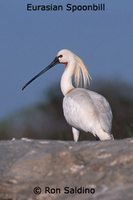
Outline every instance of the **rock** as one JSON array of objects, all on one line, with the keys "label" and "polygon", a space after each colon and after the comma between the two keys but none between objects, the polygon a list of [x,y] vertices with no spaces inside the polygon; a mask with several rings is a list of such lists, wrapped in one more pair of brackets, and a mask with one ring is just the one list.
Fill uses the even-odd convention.
[{"label": "rock", "polygon": [[128,139],[109,141],[85,141],[76,143],[69,141],[36,140],[24,140],[0,141],[0,200],[73,200],[112,200],[133,199],[133,138],[128,138]]}]

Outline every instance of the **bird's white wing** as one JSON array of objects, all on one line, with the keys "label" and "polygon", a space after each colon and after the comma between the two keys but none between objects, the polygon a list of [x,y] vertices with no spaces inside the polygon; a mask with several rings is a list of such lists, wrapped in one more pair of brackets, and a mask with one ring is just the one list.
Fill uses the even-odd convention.
[{"label": "bird's white wing", "polygon": [[[101,95],[92,91],[87,90],[82,88],[77,88],[64,97],[63,104],[64,115],[67,121],[70,125],[85,131],[89,130],[89,126],[91,127],[90,131],[92,131],[92,127],[91,126],[97,126],[97,122],[96,121],[98,120],[101,127],[105,132],[110,133],[111,130],[112,114],[110,106],[106,99]],[[94,127],[95,130],[96,127]]]},{"label": "bird's white wing", "polygon": [[88,121],[91,121],[91,112],[93,116],[93,103],[91,99],[89,94],[84,90],[80,88],[76,88],[71,92],[66,95],[63,100],[63,109],[64,115],[66,119],[66,120],[71,126],[81,130],[88,131]]},{"label": "bird's white wing", "polygon": [[112,122],[112,113],[111,108],[107,100],[101,95],[97,93],[90,91],[87,92],[90,94],[90,95],[93,101],[93,103],[95,107],[95,108],[97,111],[100,123],[102,128],[105,132],[109,133],[111,132]]}]

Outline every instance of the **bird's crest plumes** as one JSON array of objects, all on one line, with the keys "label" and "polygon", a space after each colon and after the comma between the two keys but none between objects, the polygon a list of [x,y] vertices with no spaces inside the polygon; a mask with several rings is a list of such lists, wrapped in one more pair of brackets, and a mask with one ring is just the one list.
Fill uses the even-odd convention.
[{"label": "bird's crest plumes", "polygon": [[74,73],[75,81],[74,79],[75,83],[76,88],[77,87],[81,86],[79,87],[82,87],[82,76],[83,78],[83,86],[86,87],[87,87],[88,84],[90,84],[90,79],[92,79],[89,73],[88,72],[86,67],[82,60],[76,55],[75,54],[76,64],[76,65]]}]

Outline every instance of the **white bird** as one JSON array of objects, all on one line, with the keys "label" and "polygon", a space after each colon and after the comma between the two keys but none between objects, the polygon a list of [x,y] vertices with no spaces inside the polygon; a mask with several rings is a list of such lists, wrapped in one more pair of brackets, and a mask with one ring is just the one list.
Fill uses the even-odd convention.
[{"label": "white bird", "polygon": [[62,49],[64,50],[59,51],[52,63],[38,74],[25,85],[23,86],[22,90],[34,80],[48,70],[57,64],[61,63],[65,64],[65,69],[63,75],[62,75],[60,84],[61,90],[64,96],[63,103],[63,108],[64,116],[69,125],[71,125],[74,139],[75,142],[77,142],[79,137],[80,130],[91,133],[98,139],[102,140],[106,140],[115,139],[111,133],[112,123],[112,113],[111,108],[107,100],[101,95],[95,92],[88,90],[84,88],[75,88],[72,83],[72,78],[74,74],[75,79],[75,83],[76,87],[79,87],[81,81],[83,76],[84,87],[89,83],[91,77],[90,76],[85,65],[81,59],[77,55],[66,49]]}]

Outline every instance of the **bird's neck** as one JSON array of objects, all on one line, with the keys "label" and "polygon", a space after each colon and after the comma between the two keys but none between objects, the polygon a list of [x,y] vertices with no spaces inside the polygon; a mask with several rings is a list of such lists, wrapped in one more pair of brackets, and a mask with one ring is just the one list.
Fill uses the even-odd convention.
[{"label": "bird's neck", "polygon": [[68,63],[67,67],[66,67],[64,72],[61,78],[61,83],[60,84],[61,90],[64,96],[71,90],[74,88],[72,84],[72,75],[73,77],[75,67],[71,67],[75,65],[68,66],[70,65]]}]

